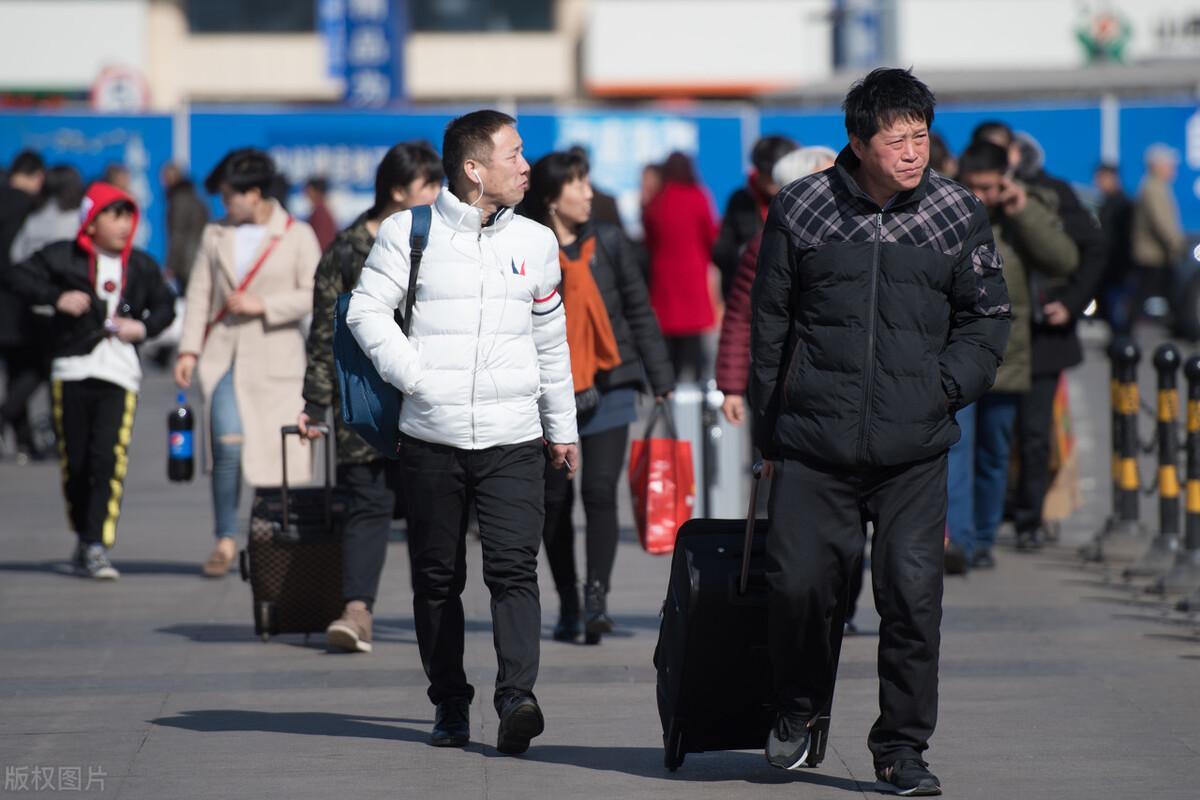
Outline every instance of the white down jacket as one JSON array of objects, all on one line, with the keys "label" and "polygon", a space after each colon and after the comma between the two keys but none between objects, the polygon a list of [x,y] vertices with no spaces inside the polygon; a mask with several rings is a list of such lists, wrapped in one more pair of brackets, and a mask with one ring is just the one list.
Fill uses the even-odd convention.
[{"label": "white down jacket", "polygon": [[393,310],[404,306],[409,274],[411,212],[397,213],[383,222],[346,313],[349,328],[382,377],[406,394],[399,422],[400,432],[423,441],[471,450],[528,442],[542,437],[553,443],[575,443],[577,436],[574,395],[566,336],[565,313],[557,290],[561,279],[557,241],[550,230],[505,208],[488,227],[481,226],[481,213],[444,189],[434,203],[429,239],[419,268],[415,308],[408,338],[394,321]]}]

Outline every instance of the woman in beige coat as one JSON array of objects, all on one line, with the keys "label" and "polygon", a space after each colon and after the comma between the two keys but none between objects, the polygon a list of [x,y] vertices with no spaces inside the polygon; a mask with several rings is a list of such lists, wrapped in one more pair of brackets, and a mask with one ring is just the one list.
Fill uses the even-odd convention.
[{"label": "woman in beige coat", "polygon": [[[321,254],[315,234],[306,223],[294,219],[266,194],[276,170],[269,156],[259,150],[243,149],[228,153],[204,183],[209,192],[220,192],[227,217],[206,227],[188,285],[184,327],[175,372],[176,384],[185,389],[197,378],[205,406],[200,418],[208,421],[216,547],[202,568],[206,577],[226,576],[236,553],[237,512],[242,479],[253,486],[279,486],[282,479],[280,427],[293,424],[307,361],[302,321],[311,310],[314,273]],[[304,482],[312,477],[309,453],[293,438],[288,441],[289,481]]]}]

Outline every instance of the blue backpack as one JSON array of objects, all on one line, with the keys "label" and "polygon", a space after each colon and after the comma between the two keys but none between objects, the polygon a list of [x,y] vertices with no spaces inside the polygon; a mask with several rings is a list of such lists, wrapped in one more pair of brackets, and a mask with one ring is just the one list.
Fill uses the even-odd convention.
[{"label": "blue backpack", "polygon": [[[346,318],[351,292],[338,295],[334,321],[333,348],[343,422],[369,444],[388,458],[397,459],[399,443],[397,429],[403,398],[399,389],[382,378],[371,360],[361,349],[346,323]],[[404,313],[396,311],[397,321],[403,333],[408,336],[416,294],[418,272],[431,224],[431,207],[426,205],[411,208],[412,224],[410,236],[410,268]]]}]

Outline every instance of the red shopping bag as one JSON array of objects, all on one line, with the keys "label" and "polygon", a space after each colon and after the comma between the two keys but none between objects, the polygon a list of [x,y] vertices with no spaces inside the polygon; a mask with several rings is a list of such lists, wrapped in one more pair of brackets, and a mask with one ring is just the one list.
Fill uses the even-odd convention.
[{"label": "red shopping bag", "polygon": [[[673,551],[677,529],[692,516],[696,491],[690,442],[678,438],[669,408],[665,402],[659,401],[651,415],[643,438],[632,441],[628,476],[639,539],[644,549],[650,554],[667,554]],[[665,422],[669,438],[652,438],[653,431],[660,418]]]}]

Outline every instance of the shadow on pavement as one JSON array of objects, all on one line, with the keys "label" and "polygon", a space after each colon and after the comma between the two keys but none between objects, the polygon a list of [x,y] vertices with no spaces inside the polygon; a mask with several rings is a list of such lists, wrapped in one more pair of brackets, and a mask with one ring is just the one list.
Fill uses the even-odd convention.
[{"label": "shadow on pavement", "polygon": [[[852,779],[814,772],[784,772],[767,767],[760,752],[725,752],[690,755],[678,772],[671,773],[664,767],[662,749],[655,747],[594,747],[535,743],[520,760],[628,774],[633,776],[681,782],[742,781],[753,784],[806,784],[860,793],[871,788]],[[176,715],[149,720],[154,725],[204,733],[244,731],[389,740],[427,744],[430,720],[341,714],[322,712],[268,712],[224,709],[185,710]],[[471,742],[465,750],[490,758],[513,758],[501,754],[489,743]]]},{"label": "shadow on pavement", "polygon": [[[682,766],[674,774],[664,767],[662,749],[657,747],[595,747],[535,743],[524,756],[523,760],[628,774],[634,776],[681,782],[716,782],[739,781],[755,784],[804,784],[834,788],[859,793],[865,788],[855,780],[811,771],[791,772],[774,769],[766,764],[760,752],[731,751],[689,755]],[[490,747],[473,743],[468,749],[488,757],[507,758]]]},{"label": "shadow on pavement", "polygon": [[[142,575],[190,575],[201,578],[199,563],[187,562],[149,561],[129,561],[118,558],[113,558],[113,563],[123,576]],[[10,572],[15,573],[40,573],[55,574],[75,578],[71,565],[65,560],[47,560],[45,561],[11,562],[0,562],[0,573]]]},{"label": "shadow on pavement", "polygon": [[151,724],[205,733],[211,732],[258,731],[262,732],[407,741],[425,743],[428,739],[428,731],[395,725],[413,725],[432,726],[432,720],[351,715],[320,712],[267,712],[225,709],[182,711],[176,716],[149,720]]}]

